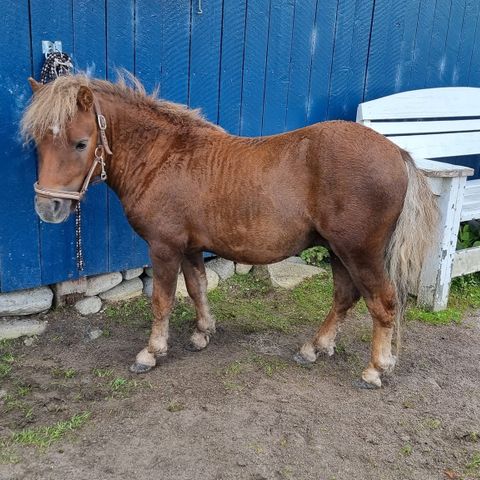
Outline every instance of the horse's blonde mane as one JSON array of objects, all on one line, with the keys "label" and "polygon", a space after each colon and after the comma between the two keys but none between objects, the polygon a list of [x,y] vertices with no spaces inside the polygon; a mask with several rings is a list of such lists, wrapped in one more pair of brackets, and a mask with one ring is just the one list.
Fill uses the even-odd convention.
[{"label": "horse's blonde mane", "polygon": [[78,110],[77,97],[80,87],[85,86],[91,89],[94,94],[105,94],[118,97],[132,104],[152,110],[162,116],[169,122],[179,127],[192,126],[220,129],[217,125],[211,123],[204,119],[199,110],[189,109],[183,105],[157,99],[157,90],[149,97],[140,81],[128,72],[119,72],[119,79],[116,83],[90,78],[84,74],[78,74],[60,77],[50,83],[39,88],[33,96],[30,104],[24,113],[21,123],[21,134],[25,141],[40,141],[48,131],[54,129],[54,134],[61,139],[65,139],[66,129]]}]

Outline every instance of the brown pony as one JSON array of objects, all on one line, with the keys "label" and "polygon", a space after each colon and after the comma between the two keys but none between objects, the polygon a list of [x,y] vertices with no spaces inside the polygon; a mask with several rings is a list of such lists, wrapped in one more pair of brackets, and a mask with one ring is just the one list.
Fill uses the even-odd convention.
[{"label": "brown pony", "polygon": [[381,374],[393,370],[397,358],[391,353],[392,334],[402,315],[408,289],[415,289],[422,261],[436,223],[436,205],[423,174],[418,171],[408,154],[374,131],[354,123],[340,121],[320,123],[283,134],[260,138],[244,138],[231,135],[203,119],[198,112],[148,96],[138,82],[130,89],[123,80],[116,84],[74,75],[60,78],[44,86],[30,80],[35,95],[22,120],[22,133],[27,140],[34,139],[37,145],[40,161],[35,208],[42,220],[55,223],[64,221],[83,195],[93,174],[108,174],[107,183],[119,196],[130,224],[148,242],[154,273],[152,302],[154,317],[149,344],[138,353],[131,371],[142,374],[156,365],[156,358],[167,354],[169,316],[172,308],[179,267],[183,270],[188,290],[197,310],[196,326],[190,344],[196,351],[205,348],[216,328],[206,300],[206,279],[202,251],[209,250],[225,258],[243,263],[266,264],[279,261],[308,247],[322,244],[330,250],[335,289],[332,309],[312,339],[304,344],[294,359],[300,363],[314,362],[321,351],[333,355],[337,325],[362,295],[374,320],[371,359],[362,376],[364,386],[381,387]]}]

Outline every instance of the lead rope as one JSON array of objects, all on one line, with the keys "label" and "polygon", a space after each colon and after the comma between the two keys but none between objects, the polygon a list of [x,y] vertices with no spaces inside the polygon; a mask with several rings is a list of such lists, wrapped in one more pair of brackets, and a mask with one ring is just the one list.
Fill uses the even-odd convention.
[{"label": "lead rope", "polygon": [[[41,84],[45,84],[54,80],[60,76],[69,75],[73,69],[73,65],[71,57],[65,53],[56,51],[46,54],[46,58],[41,70],[40,77]],[[79,272],[83,272],[85,264],[83,253],[81,226],[81,202],[78,200],[75,210],[75,234],[76,256],[76,265]]]}]

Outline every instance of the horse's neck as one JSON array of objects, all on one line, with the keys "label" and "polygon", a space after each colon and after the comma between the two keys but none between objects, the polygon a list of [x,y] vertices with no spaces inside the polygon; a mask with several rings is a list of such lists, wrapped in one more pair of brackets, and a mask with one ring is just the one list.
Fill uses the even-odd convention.
[{"label": "horse's neck", "polygon": [[[133,188],[139,174],[145,167],[148,148],[154,143],[162,145],[162,138],[161,118],[157,118],[149,112],[128,103],[116,102],[107,102],[105,106],[105,115],[107,119],[107,134],[113,154],[107,161],[107,182],[122,200],[129,192]],[[167,141],[166,132],[164,133],[165,141]]]}]

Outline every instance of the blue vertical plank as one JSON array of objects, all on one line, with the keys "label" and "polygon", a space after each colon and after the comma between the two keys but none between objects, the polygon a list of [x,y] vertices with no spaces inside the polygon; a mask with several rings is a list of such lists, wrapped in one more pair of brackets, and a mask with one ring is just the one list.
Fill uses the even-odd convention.
[{"label": "blue vertical plank", "polygon": [[[73,7],[74,48],[73,55],[75,66],[78,70],[90,72],[94,78],[105,78],[106,70],[105,4],[96,0],[73,0]],[[82,239],[85,263],[85,268],[81,275],[91,275],[108,271],[108,240],[107,221],[108,217],[107,200],[107,188],[104,184],[90,187],[82,207]]]},{"label": "blue vertical plank", "polygon": [[241,114],[240,130],[240,134],[250,136],[261,135],[265,75],[269,22],[270,0],[256,0],[249,2],[248,6],[245,39],[245,43]]},{"label": "blue vertical plank", "polygon": [[338,0],[318,0],[316,9],[314,27],[312,34],[313,38],[312,45],[312,58],[308,94],[306,117],[306,122],[310,124],[320,121],[324,121],[327,117],[330,92],[330,81],[334,50],[338,8]]},{"label": "blue vertical plank", "polygon": [[270,14],[270,22],[269,37],[267,51],[267,60],[262,127],[262,135],[276,134],[284,131],[285,124],[289,77],[293,24],[294,18],[295,4],[294,0],[282,0],[282,2],[273,2]]},{"label": "blue vertical plank", "polygon": [[329,101],[328,118],[333,119],[354,119],[358,103],[362,102],[370,30],[373,7],[373,0],[339,0],[337,20],[336,38],[331,78],[330,97]]},{"label": "blue vertical plank", "polygon": [[394,0],[377,0],[375,4],[371,34],[367,74],[364,98],[366,100],[377,98],[397,92],[401,89],[401,85],[409,74],[409,68],[408,59],[402,58],[402,50],[404,38],[405,16],[406,2],[398,2]]},{"label": "blue vertical plank", "polygon": [[219,124],[229,132],[234,134],[238,134],[240,129],[240,117],[243,59],[247,1],[229,0],[224,0],[223,31],[221,59],[220,87],[219,100]]},{"label": "blue vertical plank", "polygon": [[437,1],[436,4],[432,34],[429,51],[428,70],[426,78],[426,86],[431,87],[440,87],[446,85],[446,68],[447,64],[446,43],[446,39],[448,31],[448,23],[451,5],[451,2],[441,1]]},{"label": "blue vertical plank", "polygon": [[162,59],[161,90],[161,97],[177,103],[187,104],[188,100],[190,39],[191,13],[191,9],[190,0],[178,0],[174,2],[167,2],[162,14],[163,26],[163,37],[162,44],[163,48]]},{"label": "blue vertical plank", "polygon": [[421,0],[413,0],[409,2],[405,2],[403,25],[403,33],[402,44],[399,57],[397,61],[402,65],[402,73],[400,77],[400,81],[395,85],[395,92],[410,90],[412,89],[411,84],[412,71],[415,60],[415,42],[418,29]]},{"label": "blue vertical plank", "polygon": [[452,0],[448,21],[448,30],[446,38],[445,53],[445,70],[444,75],[445,85],[452,86],[458,85],[459,76],[457,68],[457,60],[461,44],[466,11],[466,5],[465,0]]},{"label": "blue vertical plank", "polygon": [[[122,68],[134,73],[135,55],[135,1],[113,0],[107,0],[107,77],[113,81],[116,75],[115,69]],[[122,205],[114,192],[109,189],[108,196],[108,271],[117,271],[133,267],[141,266],[148,263],[148,257],[146,244],[131,228],[125,216]]]},{"label": "blue vertical plank", "polygon": [[210,121],[217,122],[218,108],[219,74],[220,48],[222,24],[222,0],[211,0],[203,3],[203,13],[198,13],[195,1],[192,9],[190,71],[189,104],[192,108],[201,108],[203,113]]},{"label": "blue vertical plank", "polygon": [[295,10],[291,52],[290,66],[285,126],[285,130],[290,130],[304,126],[306,122],[308,103],[308,97],[312,60],[312,56],[317,46],[317,32],[314,24],[315,20],[316,4],[316,0],[307,0],[305,1],[297,1],[295,5]]},{"label": "blue vertical plank", "polygon": [[414,47],[414,57],[412,67],[410,71],[410,76],[409,89],[416,89],[425,88],[428,69],[428,65],[429,51],[433,28],[435,14],[435,10],[430,0],[421,0],[418,16],[416,33]]},{"label": "blue vertical plank", "polygon": [[[72,1],[61,2],[56,0],[31,0],[31,24],[33,67],[35,76],[38,80],[44,58],[41,47],[41,40],[58,40],[62,41],[63,50],[71,55],[73,48]],[[48,284],[67,279],[79,277],[76,265],[76,261],[74,219],[71,215],[67,222],[54,225],[40,222],[40,240],[42,271],[42,284]]]},{"label": "blue vertical plank", "polygon": [[476,28],[474,41],[473,45],[472,55],[469,67],[468,80],[468,85],[477,87],[480,86],[480,19],[477,18]]},{"label": "blue vertical plank", "polygon": [[160,85],[162,66],[162,42],[163,36],[162,25],[163,11],[167,2],[160,0],[136,0],[135,15],[135,74],[142,82],[147,90],[151,91],[156,87]]},{"label": "blue vertical plank", "polygon": [[32,94],[26,80],[31,74],[29,19],[28,2],[24,0],[16,2],[3,2],[2,17],[3,24],[2,35],[3,47],[0,51],[0,130],[1,146],[0,169],[0,291],[7,291],[35,286],[41,283],[38,222],[33,205],[33,193],[32,184],[36,178],[35,160],[32,150],[24,149],[18,131],[19,123],[24,107]]},{"label": "blue vertical plank", "polygon": [[475,44],[475,37],[476,31],[479,26],[480,8],[480,2],[473,0],[467,0],[465,10],[464,23],[462,31],[461,45],[460,46],[457,58],[456,67],[457,80],[459,85],[468,85],[471,60]]}]

